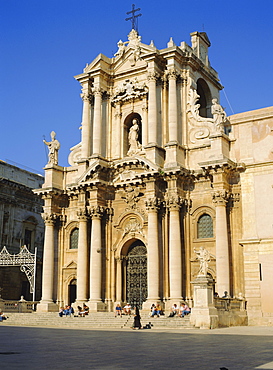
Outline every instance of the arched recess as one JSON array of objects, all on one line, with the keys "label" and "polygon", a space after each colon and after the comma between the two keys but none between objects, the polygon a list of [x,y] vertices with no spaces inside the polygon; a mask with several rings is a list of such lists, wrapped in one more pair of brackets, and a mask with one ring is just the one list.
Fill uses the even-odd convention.
[{"label": "arched recess", "polygon": [[212,98],[210,90],[208,85],[204,79],[200,78],[197,81],[197,93],[200,97],[197,103],[200,104],[199,113],[200,116],[207,118],[212,118],[211,109],[212,102]]},{"label": "arched recess", "polygon": [[129,141],[128,137],[130,128],[131,128],[133,119],[137,119],[139,127],[138,138],[139,143],[142,144],[142,119],[139,113],[134,112],[130,114],[125,118],[123,128],[123,156],[126,156],[129,149]]}]

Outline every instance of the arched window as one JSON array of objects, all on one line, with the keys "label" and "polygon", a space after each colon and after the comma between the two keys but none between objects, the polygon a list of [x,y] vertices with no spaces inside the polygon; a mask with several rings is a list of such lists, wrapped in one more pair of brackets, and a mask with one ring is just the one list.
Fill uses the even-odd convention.
[{"label": "arched window", "polygon": [[209,87],[206,82],[202,79],[200,77],[197,82],[197,93],[200,97],[199,96],[198,104],[200,104],[199,111],[200,116],[207,118],[211,118],[212,117],[211,112],[211,106],[212,102],[211,93]]},{"label": "arched window", "polygon": [[197,238],[201,239],[206,238],[212,238],[213,236],[213,222],[211,216],[207,214],[204,214],[200,216],[197,222]]},{"label": "arched window", "polygon": [[70,249],[76,249],[78,248],[78,244],[79,230],[78,228],[74,228],[71,233],[70,236]]}]

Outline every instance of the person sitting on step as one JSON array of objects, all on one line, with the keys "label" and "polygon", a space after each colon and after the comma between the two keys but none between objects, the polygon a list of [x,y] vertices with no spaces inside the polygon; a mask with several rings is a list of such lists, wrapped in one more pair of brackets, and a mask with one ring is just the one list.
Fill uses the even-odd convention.
[{"label": "person sitting on step", "polygon": [[187,315],[191,313],[191,311],[187,304],[183,303],[182,302],[180,309],[180,317],[182,317],[182,318],[186,315]]}]

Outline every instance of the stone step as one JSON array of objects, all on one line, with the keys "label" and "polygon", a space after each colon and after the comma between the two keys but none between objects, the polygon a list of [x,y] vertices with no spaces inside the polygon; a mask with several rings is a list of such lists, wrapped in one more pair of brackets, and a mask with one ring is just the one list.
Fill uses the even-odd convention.
[{"label": "stone step", "polygon": [[[83,317],[59,317],[57,313],[37,313],[12,313],[6,314],[9,318],[1,323],[1,325],[14,326],[28,326],[68,328],[77,328],[81,329],[102,328],[108,329],[113,328],[130,328],[133,324],[133,316],[128,316],[116,317],[111,313],[91,313],[87,316]],[[179,329],[192,328],[189,317],[181,318],[176,317],[174,318],[170,318],[163,316],[159,318],[152,318],[144,313],[141,320],[143,326],[149,323],[152,323],[154,329]]]}]

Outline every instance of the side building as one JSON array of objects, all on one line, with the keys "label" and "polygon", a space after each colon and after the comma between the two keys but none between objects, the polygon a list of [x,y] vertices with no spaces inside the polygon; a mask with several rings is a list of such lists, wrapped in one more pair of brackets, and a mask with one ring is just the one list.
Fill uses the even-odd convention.
[{"label": "side building", "polygon": [[[41,294],[41,277],[44,234],[44,224],[41,215],[43,204],[43,200],[33,193],[33,188],[40,188],[45,180],[42,175],[35,174],[2,161],[0,161],[0,252],[5,247],[10,255],[16,255],[20,252],[21,247],[25,245],[31,253],[35,253],[35,247],[37,250],[36,292],[35,293],[36,299],[40,300]],[[26,274],[20,270],[20,266],[7,266],[6,255],[0,255],[0,281],[1,297],[6,300],[18,300],[23,295],[25,299],[32,300],[33,296],[30,292],[30,286]]]},{"label": "side building", "polygon": [[128,41],[119,41],[118,50],[112,59],[101,54],[76,77],[82,88],[83,109],[82,113],[81,142],[71,148],[68,167],[59,167],[53,152],[45,169],[45,183],[36,191],[45,201],[43,216],[45,223],[44,263],[42,299],[38,307],[40,311],[56,310],[59,304],[88,302],[91,311],[111,310],[116,302],[129,302],[149,309],[152,303],[160,302],[167,307],[193,297],[193,282],[200,273],[199,257],[202,250],[210,257],[202,272],[215,281],[215,289],[221,297],[225,294],[247,300],[249,323],[270,323],[273,318],[273,303],[269,288],[272,280],[273,240],[272,222],[273,218],[273,141],[273,107],[227,117],[219,102],[221,86],[217,72],[211,66],[208,55],[210,42],[205,32],[191,33],[191,46],[182,41],[178,47],[171,38],[166,48],[158,50],[152,41],[150,45],[143,44],[137,32],[133,29],[128,36]]}]

